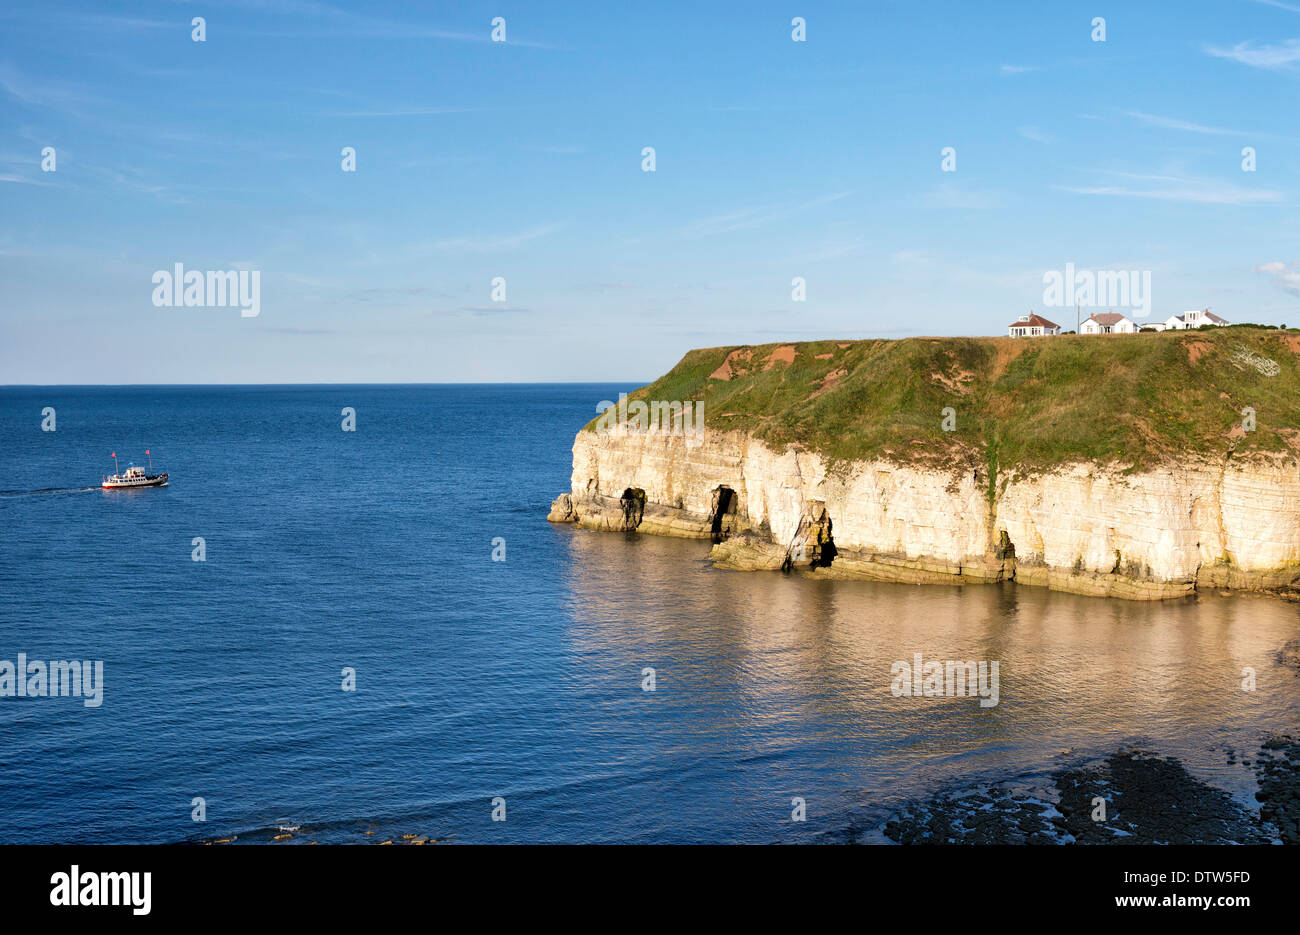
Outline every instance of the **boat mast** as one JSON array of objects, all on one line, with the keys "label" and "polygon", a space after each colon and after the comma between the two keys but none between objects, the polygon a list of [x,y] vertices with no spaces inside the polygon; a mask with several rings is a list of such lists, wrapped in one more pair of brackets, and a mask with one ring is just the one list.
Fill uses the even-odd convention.
[{"label": "boat mast", "polygon": [[110,455],[114,458],[115,464],[115,474],[119,473],[118,462],[115,452]]},{"label": "boat mast", "polygon": [[146,448],[146,455],[149,456],[149,473],[152,474],[152,470],[151,457],[150,451]]}]

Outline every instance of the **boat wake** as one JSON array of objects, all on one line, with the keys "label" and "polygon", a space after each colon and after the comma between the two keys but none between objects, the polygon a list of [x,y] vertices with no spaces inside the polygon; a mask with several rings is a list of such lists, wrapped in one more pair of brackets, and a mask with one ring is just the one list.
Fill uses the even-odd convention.
[{"label": "boat wake", "polygon": [[29,490],[0,490],[0,497],[20,497],[76,493],[96,491],[100,487],[73,487],[71,488],[45,488]]}]

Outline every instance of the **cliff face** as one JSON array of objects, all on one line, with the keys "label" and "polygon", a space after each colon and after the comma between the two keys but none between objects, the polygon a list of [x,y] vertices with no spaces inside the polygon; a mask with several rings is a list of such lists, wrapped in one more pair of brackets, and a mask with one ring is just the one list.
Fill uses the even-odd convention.
[{"label": "cliff face", "polygon": [[[1080,593],[1142,599],[1177,597],[1201,587],[1263,588],[1284,586],[1300,576],[1300,465],[1281,459],[1250,464],[1194,462],[1129,475],[1085,463],[1020,478],[1013,471],[1000,479],[990,500],[988,477],[978,470],[955,472],[876,460],[829,466],[822,455],[790,449],[779,452],[744,434],[704,431],[697,445],[680,436],[577,434],[571,492],[557,499],[549,519],[592,528],[715,539],[714,564],[739,569],[778,569],[791,557],[791,565],[816,575],[934,583],[965,583],[1010,580]],[[819,533],[835,547],[828,562]]]},{"label": "cliff face", "polygon": [[1192,332],[1030,340],[959,338],[805,343],[690,351],[674,369],[577,433],[570,492],[555,501],[549,519],[597,528],[714,539],[713,562],[732,568],[798,568],[816,575],[952,583],[1009,580],[1084,593],[1146,599],[1181,596],[1201,587],[1262,588],[1288,586],[1300,576],[1300,333],[1243,326]]}]

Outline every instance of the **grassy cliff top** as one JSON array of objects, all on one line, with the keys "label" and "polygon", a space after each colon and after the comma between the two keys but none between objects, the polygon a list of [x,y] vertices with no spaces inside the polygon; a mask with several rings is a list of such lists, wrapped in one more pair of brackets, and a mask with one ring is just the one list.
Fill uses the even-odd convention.
[{"label": "grassy cliff top", "polygon": [[[1300,451],[1300,331],[1235,326],[1192,331],[1100,336],[1071,335],[1041,338],[912,338],[901,340],[822,341],[691,350],[668,374],[630,395],[632,399],[704,401],[704,426],[715,431],[743,430],[780,449],[788,444],[821,452],[836,461],[881,457],[906,463],[988,466],[995,477],[999,466],[1038,470],[1087,459],[1137,470],[1199,454],[1215,456]],[[1257,429],[1242,432],[1244,407],[1256,410]],[[945,406],[955,410],[956,431],[941,429]]]}]

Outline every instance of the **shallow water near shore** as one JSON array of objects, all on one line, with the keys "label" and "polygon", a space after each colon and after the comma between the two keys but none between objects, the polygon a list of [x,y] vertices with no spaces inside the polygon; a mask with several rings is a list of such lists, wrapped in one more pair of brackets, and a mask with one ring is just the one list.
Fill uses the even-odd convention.
[{"label": "shallow water near shore", "polygon": [[[1267,737],[1300,727],[1300,677],[1277,662],[1278,649],[1300,633],[1296,606],[1269,597],[1208,595],[1168,603],[1130,603],[1007,585],[951,588],[713,570],[706,542],[584,531],[543,521],[551,498],[568,487],[573,433],[625,385],[0,389],[4,482],[0,497],[0,658],[104,660],[104,704],[92,709],[71,698],[0,698],[0,842],[270,841],[280,817],[300,827],[284,843],[404,840],[404,835],[470,842],[794,842],[838,839],[849,826],[869,841],[909,801],[1008,779],[1028,785],[1131,746],[1180,761],[1190,775],[1254,810],[1256,752]],[[894,697],[891,665],[920,653],[925,661],[999,661],[999,704],[982,708],[973,697]],[[142,463],[146,446],[173,481],[167,489],[103,492],[93,488],[114,450]],[[57,408],[58,431],[40,432],[41,407]],[[342,406],[357,409],[357,432],[341,432]],[[342,668],[356,668],[357,692],[341,691]],[[191,561],[193,536],[205,537],[206,562]],[[790,821],[794,797],[806,801],[807,821]],[[506,799],[506,821],[491,821],[496,796]],[[206,800],[206,823],[190,817],[197,796]],[[495,538],[505,539],[506,562],[492,562]],[[1255,691],[1241,689],[1245,668],[1255,670]]]}]

